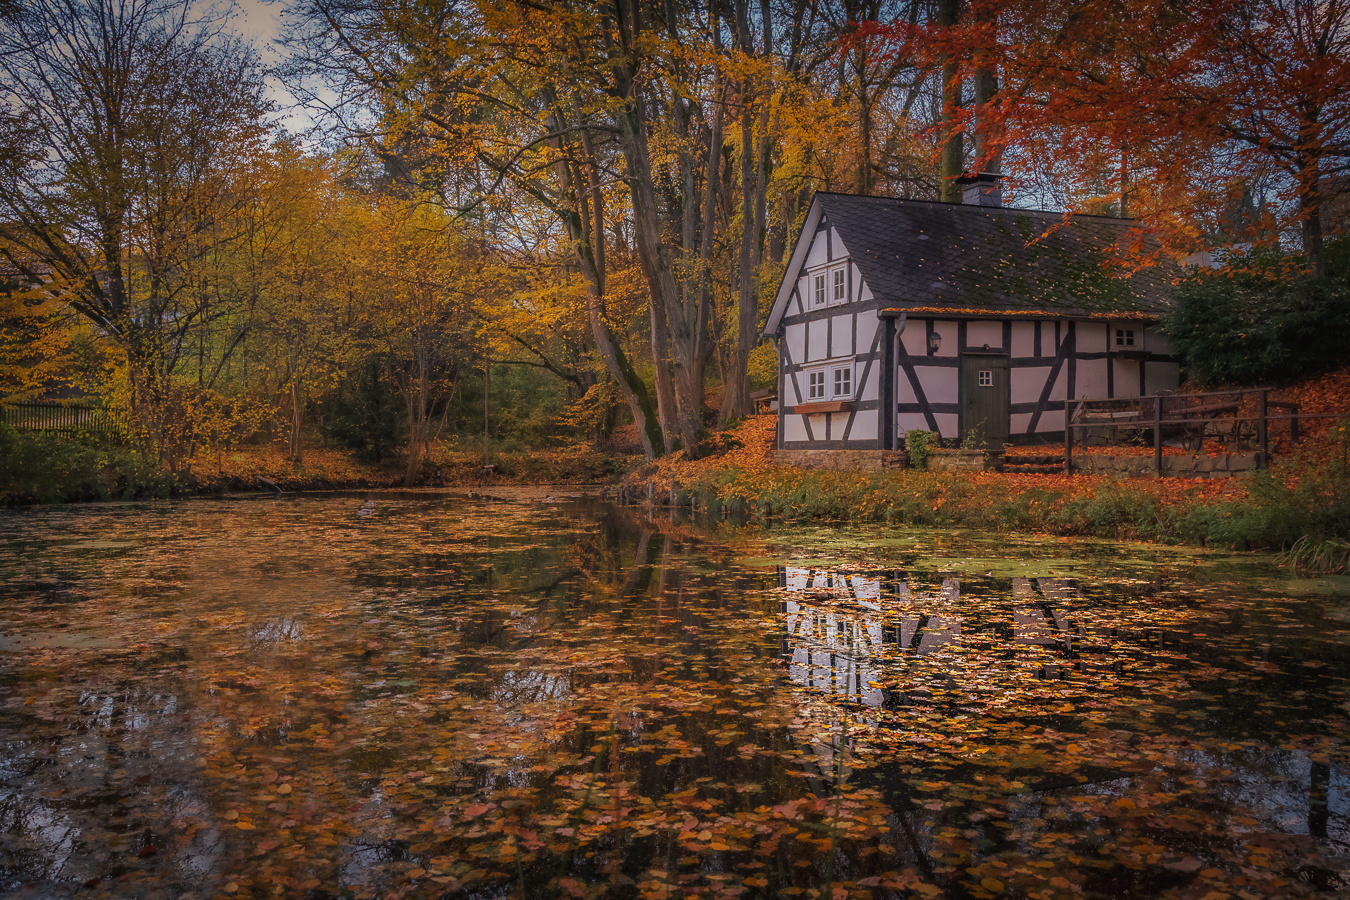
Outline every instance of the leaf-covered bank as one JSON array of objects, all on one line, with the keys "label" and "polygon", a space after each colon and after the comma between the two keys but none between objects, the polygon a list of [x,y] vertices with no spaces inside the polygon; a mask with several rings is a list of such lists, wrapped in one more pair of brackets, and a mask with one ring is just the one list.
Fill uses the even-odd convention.
[{"label": "leaf-covered bank", "polygon": [[759,416],[721,438],[720,454],[689,462],[678,455],[641,470],[629,490],[645,491],[644,481],[658,500],[705,509],[716,515],[728,512],[792,522],[819,521],[899,524],[1164,541],[1252,549],[1287,550],[1300,541],[1317,545],[1350,537],[1350,469],[1341,453],[1287,459],[1270,472],[1232,479],[1131,479],[1100,476],[1026,475],[908,470],[866,473],[795,469],[773,464],[772,419]]},{"label": "leaf-covered bank", "polygon": [[[277,442],[235,447],[199,454],[189,467],[175,475],[148,453],[96,441],[23,432],[0,425],[0,506],[150,498],[282,489],[287,492],[392,488],[406,485],[404,460],[395,455],[382,462],[365,462],[348,448],[307,446],[302,460],[290,458],[285,445]],[[564,446],[551,450],[529,450],[499,446],[490,448],[487,466],[481,449],[435,445],[412,486],[477,489],[504,484],[531,485],[605,485],[615,481],[634,464],[631,454],[604,451],[583,445]]]}]

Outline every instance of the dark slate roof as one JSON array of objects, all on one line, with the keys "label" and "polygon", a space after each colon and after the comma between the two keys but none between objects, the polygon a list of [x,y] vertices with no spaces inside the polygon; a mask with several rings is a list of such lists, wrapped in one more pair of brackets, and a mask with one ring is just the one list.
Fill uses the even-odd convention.
[{"label": "dark slate roof", "polygon": [[[1157,253],[1158,247],[1132,231],[1132,221],[1079,214],[1066,219],[1062,214],[998,207],[985,207],[821,192],[816,195],[826,223],[834,227],[869,288],[882,305],[899,309],[1024,314],[1046,311],[1075,318],[1134,312],[1152,317],[1166,310],[1173,279],[1181,273],[1175,263]],[[1131,245],[1143,240],[1143,251],[1157,257],[1154,264],[1135,269],[1108,265],[1113,244]]]}]

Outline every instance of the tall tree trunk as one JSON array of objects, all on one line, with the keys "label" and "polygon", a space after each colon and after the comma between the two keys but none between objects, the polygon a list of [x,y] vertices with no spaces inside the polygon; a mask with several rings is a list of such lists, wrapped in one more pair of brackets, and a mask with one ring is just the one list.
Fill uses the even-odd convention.
[{"label": "tall tree trunk", "polygon": [[648,302],[651,337],[651,350],[653,362],[658,414],[664,443],[663,447],[666,455],[674,451],[677,431],[677,405],[674,392],[669,334],[663,305],[655,302]]},{"label": "tall tree trunk", "polygon": [[1304,252],[1319,279],[1327,274],[1324,247],[1324,235],[1322,217],[1322,203],[1320,169],[1316,159],[1306,154],[1300,154],[1297,172],[1298,181],[1302,244]]},{"label": "tall tree trunk", "polygon": [[[1001,173],[1001,160],[1003,145],[1002,135],[998,133],[998,125],[993,105],[998,93],[998,75],[991,62],[982,58],[974,71],[975,107],[975,123],[973,153],[977,169],[982,172]],[[994,13],[987,9],[978,13],[980,22],[990,22],[994,17]]]},{"label": "tall tree trunk", "polygon": [[748,415],[753,411],[749,394],[748,371],[749,357],[758,339],[758,311],[759,277],[763,252],[763,235],[766,199],[767,154],[771,136],[766,133],[762,150],[756,140],[755,127],[757,116],[748,92],[742,97],[741,132],[742,231],[738,264],[738,300],[735,345],[730,356],[730,370],[723,373],[725,390],[721,414],[722,423]]},{"label": "tall tree trunk", "polygon": [[[626,356],[604,315],[604,300],[606,284],[603,192],[599,183],[598,164],[591,149],[588,130],[580,129],[586,176],[586,182],[575,176],[568,161],[562,158],[556,165],[562,194],[570,199],[570,207],[556,209],[566,227],[578,265],[586,282],[587,317],[597,349],[610,375],[618,387],[632,414],[646,459],[653,459],[664,449],[665,443],[658,413],[644,383]],[[561,116],[556,116],[553,123],[555,131],[561,131]],[[564,149],[560,140],[551,142],[560,152]]]},{"label": "tall tree trunk", "polygon": [[294,461],[299,462],[302,458],[301,435],[303,407],[300,398],[298,382],[298,376],[293,374],[290,380],[292,411],[291,431],[288,452],[289,458]]},{"label": "tall tree trunk", "polygon": [[672,262],[670,248],[662,241],[659,216],[644,119],[640,105],[634,99],[620,117],[621,129],[620,139],[628,172],[633,211],[633,229],[639,257],[652,303],[661,305],[665,315],[671,354],[671,373],[677,409],[676,425],[681,443],[691,454],[697,444],[702,386],[702,371],[699,365],[700,331],[705,319],[699,296],[682,298]]},{"label": "tall tree trunk", "polygon": [[873,189],[872,168],[872,108],[868,95],[866,77],[867,54],[865,49],[860,47],[854,51],[857,70],[857,85],[859,158],[857,163],[856,186],[857,194],[870,195]]},{"label": "tall tree trunk", "polygon": [[[939,171],[939,185],[940,199],[944,202],[961,202],[961,186],[955,181],[963,172],[963,138],[959,120],[959,110],[962,104],[962,84],[959,61],[952,53],[943,57],[943,68],[941,124],[942,146]],[[939,25],[944,28],[952,28],[958,23],[960,0],[938,0]]]},{"label": "tall tree trunk", "polygon": [[1129,208],[1130,176],[1128,151],[1122,147],[1120,156],[1119,192],[1120,196],[1119,205],[1119,216],[1123,219],[1129,218]]}]

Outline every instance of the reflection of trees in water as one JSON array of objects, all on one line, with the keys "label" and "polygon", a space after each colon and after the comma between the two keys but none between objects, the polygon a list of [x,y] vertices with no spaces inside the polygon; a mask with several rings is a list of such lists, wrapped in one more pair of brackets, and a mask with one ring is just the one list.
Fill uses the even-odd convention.
[{"label": "reflection of trees in water", "polygon": [[[844,573],[790,567],[780,572],[785,624],[783,649],[793,681],[845,704],[860,704],[859,719],[881,730],[865,742],[881,746],[890,764],[860,770],[861,782],[880,786],[896,812],[893,823],[944,885],[941,867],[1007,878],[1003,858],[1076,856],[1112,860],[1060,887],[1149,896],[1192,882],[1200,871],[1220,885],[1236,860],[1263,873],[1281,872],[1301,889],[1328,890],[1345,885],[1344,859],[1337,863],[1299,836],[1323,839],[1323,849],[1350,850],[1350,779],[1326,755],[1272,746],[1271,735],[1315,731],[1334,711],[1325,700],[1309,702],[1319,678],[1295,678],[1282,689],[1249,691],[1245,701],[1288,710],[1278,697],[1296,697],[1300,720],[1257,723],[1224,709],[1234,682],[1251,684],[1250,641],[1239,615],[1216,629],[1213,612],[1192,616],[1193,601],[1153,605],[1156,584],[1139,605],[1106,591],[1087,596],[1069,579],[967,579],[932,581],[899,572]],[[1324,664],[1288,650],[1277,665],[1266,643],[1258,655],[1283,678]]]},{"label": "reflection of trees in water", "polygon": [[[1293,734],[1320,735],[1346,698],[1273,626],[1252,637],[1253,620],[1197,637],[1191,623],[1217,619],[1198,599],[1070,581],[931,576],[895,571],[785,570],[773,595],[774,576],[737,568],[730,550],[679,524],[606,510],[590,519],[526,505],[403,509],[390,501],[370,520],[314,502],[240,506],[200,516],[208,534],[164,525],[150,546],[108,560],[71,563],[71,591],[118,601],[52,610],[33,592],[31,631],[117,630],[126,641],[19,643],[20,653],[0,660],[21,687],[66,672],[31,708],[6,705],[0,728],[20,750],[0,764],[0,825],[6,826],[4,877],[77,883],[128,876],[136,889],[219,889],[236,876],[247,891],[402,890],[433,896],[455,889],[511,894],[521,877],[542,895],[561,873],[597,886],[619,876],[646,884],[662,866],[672,891],[704,893],[762,875],[764,894],[904,871],[956,895],[1018,863],[1052,860],[1057,867],[1016,887],[1028,895],[1067,873],[1077,888],[1151,896],[1201,877],[1186,866],[1254,867],[1253,846],[1272,846],[1269,869],[1290,873],[1299,831],[1345,841],[1345,781],[1339,751],[1322,742],[1271,750],[1277,719]],[[1313,888],[1331,869],[1314,859],[1298,883]],[[1107,861],[1097,874],[1076,869],[1069,854]],[[260,569],[253,563],[266,552],[296,555]]]},{"label": "reflection of trees in water", "polygon": [[[140,896],[176,896],[193,889],[204,875],[215,871],[220,861],[218,835],[203,834],[189,842],[176,842],[182,831],[173,824],[209,816],[208,793],[194,772],[198,746],[191,726],[179,709],[179,694],[150,693],[131,680],[119,685],[101,672],[102,690],[81,692],[58,685],[32,706],[29,721],[10,723],[0,768],[0,833],[5,835],[0,852],[0,890],[30,889],[65,894],[67,885],[111,883],[128,874],[149,875],[158,886],[146,888]],[[13,740],[14,733],[26,734],[27,739]]]}]

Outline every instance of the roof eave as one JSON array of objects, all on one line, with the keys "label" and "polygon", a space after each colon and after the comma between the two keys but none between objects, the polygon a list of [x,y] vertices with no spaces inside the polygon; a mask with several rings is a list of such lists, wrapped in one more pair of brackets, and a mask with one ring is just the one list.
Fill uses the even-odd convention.
[{"label": "roof eave", "polygon": [[778,330],[791,298],[792,291],[799,277],[812,241],[803,239],[809,234],[813,236],[819,224],[822,213],[817,195],[813,195],[809,208],[784,274],[773,305],[762,332],[763,336],[773,337]]}]

